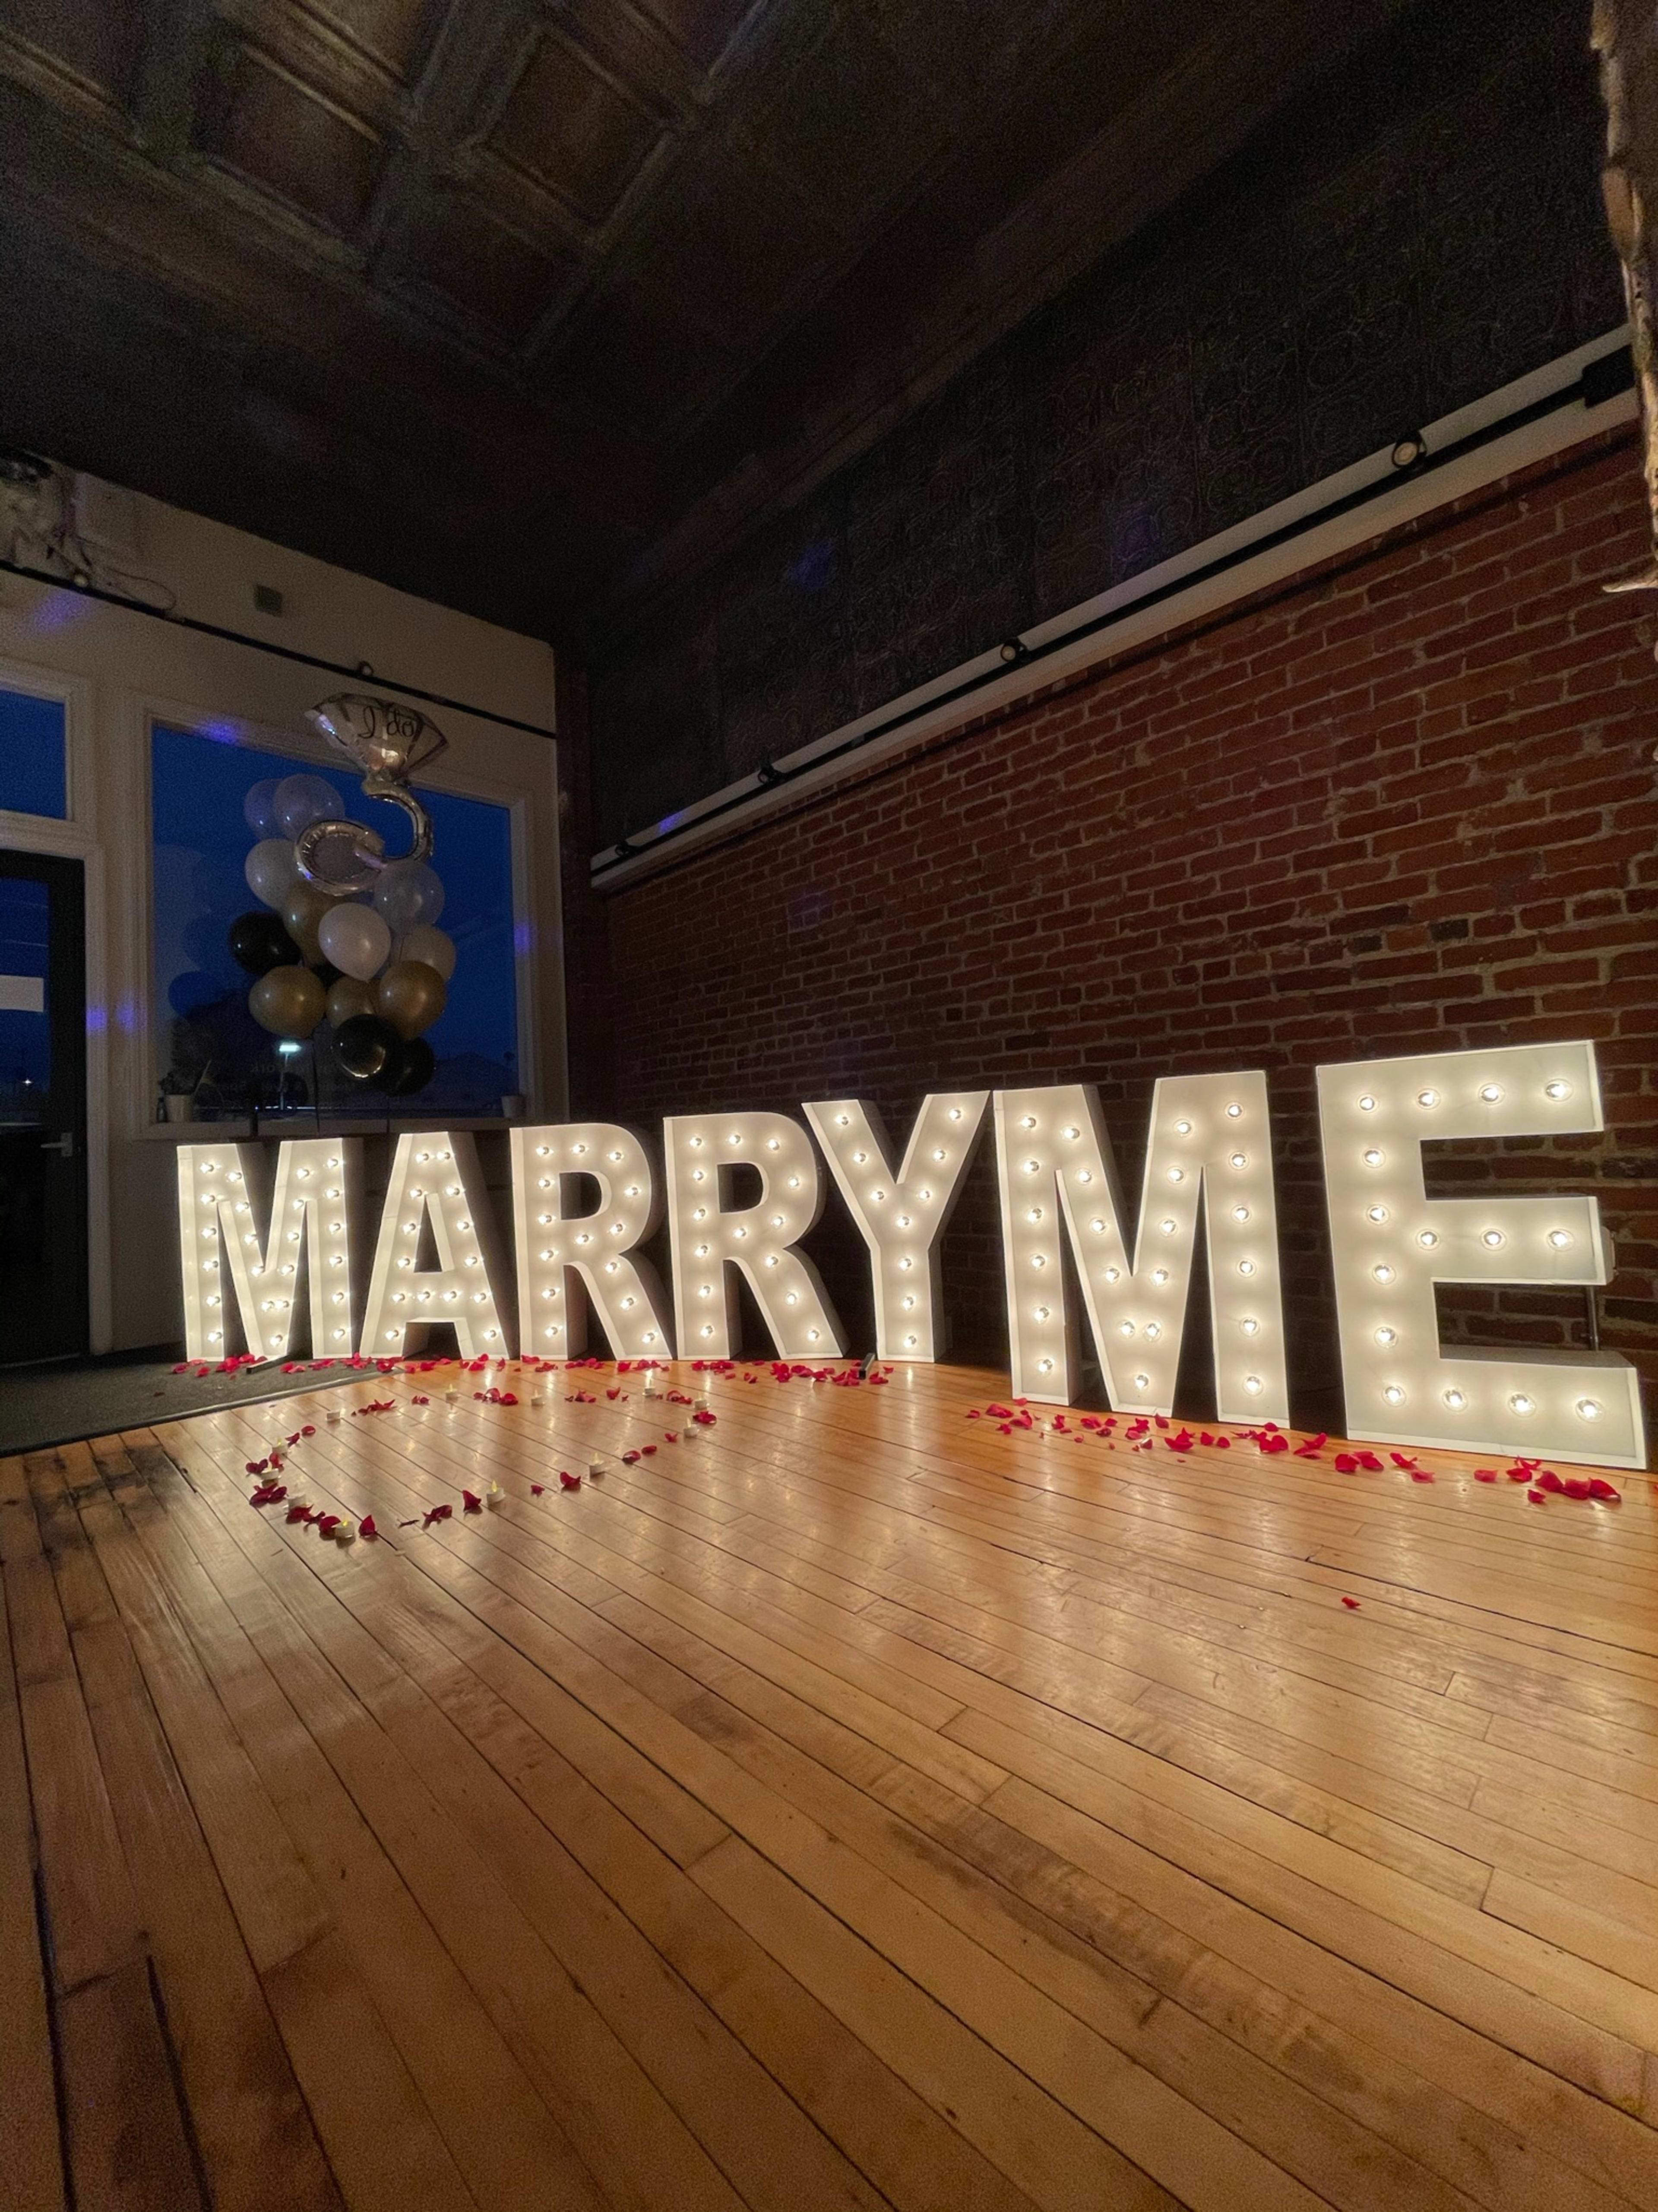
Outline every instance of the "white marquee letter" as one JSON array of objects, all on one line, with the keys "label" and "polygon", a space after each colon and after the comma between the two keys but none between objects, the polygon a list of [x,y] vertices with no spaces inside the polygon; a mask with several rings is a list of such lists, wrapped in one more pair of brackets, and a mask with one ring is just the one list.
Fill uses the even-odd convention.
[{"label": "white marquee letter", "polygon": [[1593,1046],[1580,1043],[1502,1048],[1319,1067],[1317,1075],[1347,1423],[1354,1436],[1386,1443],[1490,1451],[1637,1468],[1646,1462],[1636,1370],[1617,1354],[1461,1350],[1454,1358],[1441,1355],[1434,1284],[1586,1285],[1603,1284],[1607,1273],[1597,1201],[1584,1196],[1428,1200],[1420,1147],[1425,1140],[1597,1132],[1604,1122]]},{"label": "white marquee letter", "polygon": [[1127,1252],[1112,1152],[1093,1086],[1077,1085],[994,1094],[1013,1393],[1042,1402],[1069,1402],[1075,1341],[1063,1285],[1060,1223],[1067,1229],[1111,1405],[1129,1411],[1171,1413],[1195,1241],[1199,1194],[1205,1196],[1218,1418],[1226,1420],[1289,1420],[1272,1167],[1265,1075],[1253,1073],[1161,1079],[1156,1085],[1133,1261]]},{"label": "white marquee letter", "polygon": [[180,1255],[187,1357],[222,1359],[228,1350],[224,1256],[247,1348],[263,1359],[292,1356],[299,1263],[307,1259],[312,1356],[349,1357],[354,1344],[350,1232],[353,1203],[359,1183],[360,1141],[337,1139],[285,1141],[278,1146],[267,1239],[261,1244],[251,1182],[254,1158],[266,1148],[228,1144],[179,1146],[177,1161]]},{"label": "white marquee letter", "polygon": [[[409,1356],[424,1340],[425,1326],[437,1322],[453,1324],[460,1357],[501,1356],[511,1350],[495,1300],[493,1220],[471,1135],[436,1132],[400,1135],[392,1166],[377,1245],[362,1334],[362,1350],[372,1358]],[[416,1273],[423,1222],[429,1218],[439,1264],[436,1271]]]},{"label": "white marquee letter", "polygon": [[853,1098],[807,1104],[803,1109],[825,1153],[838,1186],[872,1257],[878,1355],[884,1359],[932,1362],[937,1358],[937,1310],[940,1288],[938,1245],[954,1206],[989,1094],[978,1091],[925,1097],[899,1170],[890,1167],[890,1150],[878,1110]]},{"label": "white marquee letter", "polygon": [[[790,1359],[820,1358],[841,1352],[843,1340],[814,1267],[792,1247],[814,1226],[821,1210],[823,1186],[807,1132],[786,1116],[767,1112],[669,1118],[665,1131],[677,1343],[681,1357],[729,1358],[738,1316],[732,1265],[742,1268],[780,1353]],[[759,1170],[762,1196],[750,1206],[729,1211],[725,1204],[731,1168],[743,1164]]]},{"label": "white marquee letter", "polygon": [[[648,1261],[627,1256],[653,1231],[660,1215],[651,1166],[641,1139],[623,1127],[601,1122],[513,1129],[511,1142],[520,1326],[524,1348],[546,1358],[568,1358],[584,1352],[589,1304],[617,1358],[665,1358],[671,1350],[659,1284]],[[577,1174],[591,1175],[600,1185],[599,1206],[593,1213],[567,1217],[563,1202],[564,1177]]]}]

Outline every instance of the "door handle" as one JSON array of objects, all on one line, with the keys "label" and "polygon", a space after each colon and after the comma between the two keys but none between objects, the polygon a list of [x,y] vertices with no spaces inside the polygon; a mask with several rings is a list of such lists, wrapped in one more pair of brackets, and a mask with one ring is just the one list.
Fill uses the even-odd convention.
[{"label": "door handle", "polygon": [[73,1131],[66,1131],[58,1139],[42,1140],[41,1149],[54,1152],[65,1159],[73,1158],[75,1153],[75,1139]]}]

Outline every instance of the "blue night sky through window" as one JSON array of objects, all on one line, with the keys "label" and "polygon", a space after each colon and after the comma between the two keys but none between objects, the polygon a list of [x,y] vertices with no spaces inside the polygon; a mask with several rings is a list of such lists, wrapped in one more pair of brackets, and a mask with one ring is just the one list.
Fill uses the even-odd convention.
[{"label": "blue night sky through window", "polygon": [[[155,978],[159,1026],[165,1040],[168,1015],[189,1018],[239,992],[243,1000],[252,979],[235,965],[225,942],[230,923],[257,905],[242,872],[254,838],[242,813],[246,795],[254,782],[302,771],[321,775],[341,793],[347,815],[380,830],[392,854],[407,848],[410,824],[401,810],[367,799],[351,771],[279,754],[241,742],[234,726],[215,722],[193,732],[156,725],[152,734]],[[432,863],[446,885],[446,902],[439,926],[454,939],[458,957],[445,1013],[426,1035],[440,1064],[433,1083],[418,1098],[398,1103],[399,1112],[437,1104],[460,1112],[495,1114],[503,1092],[519,1090],[510,817],[504,806],[422,789],[434,825]]]},{"label": "blue night sky through window", "polygon": [[66,716],[63,702],[0,687],[0,808],[33,816],[60,819],[66,816]]}]

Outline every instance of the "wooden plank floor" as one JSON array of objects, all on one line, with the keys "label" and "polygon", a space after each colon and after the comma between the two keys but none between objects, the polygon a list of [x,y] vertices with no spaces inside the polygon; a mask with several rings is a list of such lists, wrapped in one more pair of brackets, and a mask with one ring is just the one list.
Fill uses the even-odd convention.
[{"label": "wooden plank floor", "polygon": [[[518,1405],[487,1404],[448,1367],[0,1462],[0,2191],[7,2212],[987,2212],[1167,2207],[1585,2212],[1658,2203],[1658,1504],[1645,1477],[1618,1476],[1619,1505],[1570,1503],[1424,1453],[1433,1482],[1307,1457],[1205,1447],[968,1420],[997,1378],[956,1368],[896,1372],[884,1387],[710,1377],[711,1426],[609,1370],[488,1378]],[[252,1510],[246,1465],[303,1423],[276,1507]],[[343,1547],[285,1516],[298,1496],[382,1532]],[[597,1450],[610,1470],[563,1488]]]}]

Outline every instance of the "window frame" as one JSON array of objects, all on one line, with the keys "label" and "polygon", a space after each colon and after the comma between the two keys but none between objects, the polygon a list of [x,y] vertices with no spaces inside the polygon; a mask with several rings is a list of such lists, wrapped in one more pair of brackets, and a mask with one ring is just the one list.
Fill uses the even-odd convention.
[{"label": "window frame", "polygon": [[61,816],[36,814],[0,806],[0,843],[19,850],[61,851],[70,857],[84,857],[81,848],[71,842],[77,831],[83,837],[95,830],[91,803],[92,780],[88,769],[90,685],[86,680],[58,674],[55,671],[7,659],[0,659],[0,690],[61,704],[64,711],[64,811]]},{"label": "window frame", "polygon": [[[138,817],[142,823],[141,880],[136,906],[139,925],[133,946],[137,1026],[149,1040],[147,1091],[128,1101],[135,1121],[149,1121],[161,1069],[161,1011],[155,997],[155,892],[153,766],[154,732],[159,726],[212,742],[205,726],[234,726],[247,745],[293,760],[296,769],[323,768],[340,773],[349,765],[305,726],[276,727],[248,716],[218,714],[196,705],[162,701],[150,696],[137,702],[140,740],[137,750]],[[547,1069],[536,1012],[540,985],[529,794],[498,779],[459,767],[449,753],[419,781],[435,792],[500,806],[508,817],[510,896],[513,939],[515,1054],[519,1091],[529,1100],[543,1096],[545,1079],[562,1071]],[[509,1126],[500,1115],[460,1118],[471,1126]],[[418,1099],[409,1102],[409,1113],[391,1115],[392,1122],[422,1120]],[[135,1065],[132,1085],[135,1095],[143,1087]]]}]

